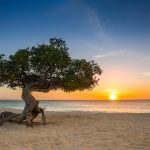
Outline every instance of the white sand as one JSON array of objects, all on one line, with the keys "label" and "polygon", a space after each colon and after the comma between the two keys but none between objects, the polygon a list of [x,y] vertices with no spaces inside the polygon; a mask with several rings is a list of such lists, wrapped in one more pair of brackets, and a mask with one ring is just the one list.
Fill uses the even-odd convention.
[{"label": "white sand", "polygon": [[36,125],[32,128],[30,127],[26,128],[26,126],[22,125],[6,123],[0,127],[0,150],[150,150],[150,114],[145,114],[111,113],[93,113],[87,112],[83,113],[79,112],[65,112],[67,113],[59,112],[46,112],[48,124],[46,126],[40,125]]}]

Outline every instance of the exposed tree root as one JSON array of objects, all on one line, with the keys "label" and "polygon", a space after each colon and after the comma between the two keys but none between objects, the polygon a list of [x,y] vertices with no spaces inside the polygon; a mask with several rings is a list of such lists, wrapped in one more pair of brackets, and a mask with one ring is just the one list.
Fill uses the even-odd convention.
[{"label": "exposed tree root", "polygon": [[9,112],[5,111],[6,112],[2,112],[0,115],[0,125],[1,125],[5,122],[9,122],[18,120],[17,119],[17,117],[21,114],[12,113],[14,112]]},{"label": "exposed tree root", "polygon": [[33,126],[33,121],[38,115],[40,112],[42,115],[42,121],[43,125],[46,125],[46,118],[44,113],[44,109],[39,107],[40,106],[36,106],[35,109],[34,108],[31,112],[30,111],[22,122],[18,122],[18,120],[21,114],[19,114],[11,112],[7,112],[7,111],[0,113],[0,126],[4,124],[2,123],[9,122],[14,122],[21,123],[25,122],[26,124],[26,126]]},{"label": "exposed tree root", "polygon": [[29,126],[33,126],[33,121],[38,115],[40,112],[42,115],[42,121],[43,125],[46,125],[46,118],[44,113],[44,109],[37,106],[36,107],[33,111],[28,113],[26,117],[26,125]]},{"label": "exposed tree root", "polygon": [[33,121],[39,114],[40,112],[42,115],[42,122],[45,126],[46,122],[46,118],[44,113],[44,109],[40,107],[39,106],[39,101],[38,101],[32,96],[31,92],[34,91],[47,91],[49,90],[45,87],[38,84],[38,85],[33,84],[31,85],[32,84],[28,85],[24,88],[22,93],[22,97],[25,103],[25,105],[24,109],[21,114],[17,114],[12,112],[8,112],[6,111],[1,113],[0,116],[0,125],[1,125],[6,122],[14,122],[21,123],[25,121],[27,126],[33,126]]}]

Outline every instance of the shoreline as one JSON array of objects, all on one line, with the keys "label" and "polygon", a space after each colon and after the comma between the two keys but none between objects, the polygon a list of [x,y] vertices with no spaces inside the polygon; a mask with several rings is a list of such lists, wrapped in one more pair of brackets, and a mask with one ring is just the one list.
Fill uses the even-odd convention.
[{"label": "shoreline", "polygon": [[[150,114],[150,112],[113,112],[99,111],[43,111],[47,114],[57,114],[55,113],[66,114],[70,113],[73,114]],[[0,108],[0,113],[4,111],[11,111],[15,113],[20,113],[24,110],[22,109],[7,108]]]},{"label": "shoreline", "polygon": [[[32,150],[36,149],[43,150],[41,149],[48,150],[108,150],[136,150],[150,150],[150,113],[105,113],[97,112],[99,113],[83,112],[52,112],[48,111],[46,114],[47,125],[35,124],[33,128],[18,124],[14,123],[4,123],[4,125],[0,127],[0,149],[6,150],[10,149],[15,150]],[[12,109],[0,109],[0,111],[12,111]],[[35,122],[39,121],[41,116],[39,116],[35,121]],[[19,111],[13,109],[13,112],[19,113]]]},{"label": "shoreline", "polygon": [[[89,112],[112,113],[150,113],[150,101],[139,101],[141,102],[129,101],[126,102],[122,101],[100,101],[79,101],[81,102],[75,101],[40,101],[40,107],[45,108],[46,108],[45,111],[68,112],[76,111],[85,112]],[[24,103],[23,101],[18,101],[13,103],[12,101],[0,101],[0,109],[7,108],[18,109],[23,109],[25,104]]]}]

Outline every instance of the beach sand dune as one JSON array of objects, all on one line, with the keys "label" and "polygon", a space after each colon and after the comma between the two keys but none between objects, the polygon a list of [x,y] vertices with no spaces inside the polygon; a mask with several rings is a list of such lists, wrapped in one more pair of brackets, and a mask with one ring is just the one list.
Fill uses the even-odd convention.
[{"label": "beach sand dune", "polygon": [[150,150],[150,114],[142,114],[120,113],[108,113],[74,112],[47,112],[47,124],[46,126],[35,124],[33,128],[22,125],[6,123],[0,127],[0,150]]}]

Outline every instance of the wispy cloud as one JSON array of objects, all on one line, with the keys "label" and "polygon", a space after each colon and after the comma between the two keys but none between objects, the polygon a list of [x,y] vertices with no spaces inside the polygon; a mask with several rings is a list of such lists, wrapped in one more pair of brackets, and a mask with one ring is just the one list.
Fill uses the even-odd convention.
[{"label": "wispy cloud", "polygon": [[102,26],[102,23],[96,12],[91,8],[89,7],[88,6],[86,10],[87,16],[87,20],[91,26],[95,31],[96,34],[101,37],[101,36],[105,36],[105,33]]},{"label": "wispy cloud", "polygon": [[91,9],[90,11],[89,9],[89,14],[88,18],[89,17],[88,19],[89,23],[93,29],[93,30],[95,33],[95,35],[102,43],[107,44],[113,42],[112,38],[108,34],[104,29],[103,24],[99,17],[96,13],[97,12],[95,12]]},{"label": "wispy cloud", "polygon": [[145,76],[150,77],[150,71],[146,72],[143,72],[142,75]]},{"label": "wispy cloud", "polygon": [[125,52],[127,51],[123,50],[121,51],[113,51],[106,53],[100,54],[93,57],[96,59],[102,59],[116,56],[121,56],[127,53]]},{"label": "wispy cloud", "polygon": [[[73,17],[78,16],[82,17],[82,22],[80,19],[79,21],[87,24],[85,25],[89,27],[91,32],[93,33],[99,38],[103,40],[111,40],[111,38],[109,37],[107,37],[105,30],[104,32],[103,24],[101,20],[101,19],[98,14],[95,10],[95,9],[91,7],[92,6],[88,4],[88,2],[80,0],[71,0],[66,3],[63,3],[65,4],[59,6],[56,12],[56,8],[50,10],[49,14],[53,16],[56,15],[62,15],[62,14],[66,16],[70,16],[70,12]],[[77,10],[79,11],[76,11]]]},{"label": "wispy cloud", "polygon": [[104,29],[104,25],[100,17],[96,11],[86,2],[84,0],[84,3],[82,3],[82,11],[84,12],[82,12],[84,15],[84,19],[86,19],[87,23],[92,31],[95,35],[96,38],[100,41],[104,43],[108,43],[112,42],[112,39]]}]

